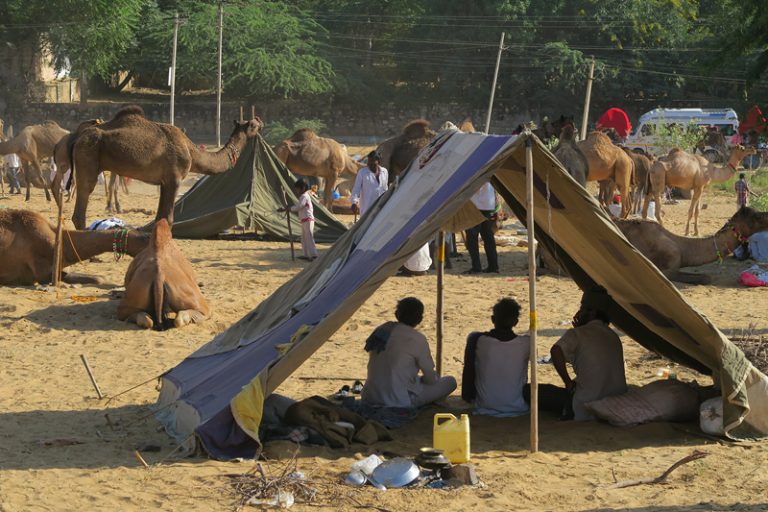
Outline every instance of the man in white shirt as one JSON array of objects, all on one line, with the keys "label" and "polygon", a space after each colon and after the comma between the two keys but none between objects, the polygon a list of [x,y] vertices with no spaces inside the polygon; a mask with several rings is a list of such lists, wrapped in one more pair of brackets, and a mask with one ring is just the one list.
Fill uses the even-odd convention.
[{"label": "man in white shirt", "polygon": [[[539,386],[539,408],[561,414],[561,419],[572,419],[582,421],[595,419],[583,404],[603,398],[622,394],[627,392],[622,344],[619,337],[609,326],[610,321],[604,306],[600,305],[604,291],[592,291],[585,294],[580,308],[572,320],[573,328],[569,329],[552,347],[550,352],[552,364],[565,385],[565,389],[546,384]],[[576,375],[575,380],[570,377],[566,364],[570,362]]]},{"label": "man in white shirt", "polygon": [[452,377],[439,377],[435,370],[434,364],[426,337],[415,329],[422,321],[424,308],[423,303],[415,297],[407,297],[398,302],[395,315],[398,322],[387,322],[376,329],[366,341],[365,349],[369,354],[367,377],[361,396],[362,402],[369,405],[404,408],[412,408],[419,407],[446,397],[457,388],[456,380]]},{"label": "man in white shirt", "polygon": [[[493,218],[497,207],[495,190],[490,182],[485,184],[472,196],[471,200],[486,219],[481,223],[471,228],[466,231],[466,246],[470,256],[472,265],[470,269],[464,272],[466,274],[483,273],[499,273],[499,264],[493,230],[494,224]],[[479,237],[482,237],[484,248],[488,262],[488,267],[482,269],[479,251]]]},{"label": "man in white shirt", "polygon": [[362,216],[378,198],[388,190],[388,170],[380,165],[381,157],[376,151],[372,151],[368,154],[367,161],[367,167],[360,169],[357,175],[351,196],[351,205],[354,212],[358,213]]},{"label": "man in white shirt", "polygon": [[527,335],[517,336],[512,329],[518,324],[520,305],[512,298],[503,298],[494,305],[491,318],[494,328],[486,333],[474,332],[468,336],[465,351],[462,381],[462,398],[466,401],[475,403],[475,413],[503,417],[519,416],[529,412],[529,407],[523,396],[523,389],[528,379],[528,367],[530,348],[530,340]]},{"label": "man in white shirt", "polygon": [[21,166],[21,162],[19,157],[16,153],[12,153],[6,156],[6,164],[8,168],[8,175],[10,186],[10,194],[21,194],[21,187],[18,178],[18,174]]}]

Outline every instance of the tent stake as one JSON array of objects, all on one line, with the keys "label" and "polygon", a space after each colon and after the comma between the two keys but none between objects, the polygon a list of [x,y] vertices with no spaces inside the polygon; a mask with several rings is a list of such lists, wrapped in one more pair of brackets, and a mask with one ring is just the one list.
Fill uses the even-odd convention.
[{"label": "tent stake", "polygon": [[444,273],[445,251],[445,231],[439,230],[437,240],[437,245],[435,253],[437,260],[436,270],[437,269],[436,327],[436,370],[438,375],[442,376],[443,347],[444,295]]},{"label": "tent stake", "polygon": [[60,283],[62,251],[63,214],[63,206],[64,201],[63,192],[60,188],[59,192],[58,209],[58,217],[54,249],[52,275],[52,284],[54,287],[58,287]]},{"label": "tent stake", "polygon": [[533,180],[533,160],[531,135],[528,130],[525,143],[526,151],[526,197],[528,252],[529,309],[530,321],[529,325],[530,347],[530,443],[530,449],[533,454],[539,451],[538,410],[537,350],[536,343],[537,335],[536,284],[536,267],[535,254]]},{"label": "tent stake", "polygon": [[292,233],[291,221],[290,214],[291,214],[289,201],[287,195],[283,190],[283,196],[286,209],[287,228],[288,230],[289,238],[291,253],[291,260],[295,262],[295,254],[294,243]]},{"label": "tent stake", "polygon": [[84,365],[93,386],[96,392],[99,399],[105,398],[101,391],[93,373],[88,362],[87,357],[83,354],[81,354],[80,357]]}]

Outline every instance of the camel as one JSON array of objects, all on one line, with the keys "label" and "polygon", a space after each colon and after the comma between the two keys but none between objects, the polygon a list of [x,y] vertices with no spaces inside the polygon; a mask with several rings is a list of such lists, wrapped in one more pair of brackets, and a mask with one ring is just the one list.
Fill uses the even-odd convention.
[{"label": "camel", "polygon": [[620,148],[612,143],[609,137],[598,131],[592,131],[586,140],[578,142],[577,146],[588,160],[588,168],[587,181],[598,181],[612,179],[620,191],[622,201],[620,218],[625,218],[629,215],[631,201],[628,193],[632,181],[633,163],[630,157]]},{"label": "camel", "polygon": [[[55,238],[55,230],[41,214],[31,210],[0,210],[0,285],[32,285],[51,281]],[[62,268],[69,266],[102,253],[113,251],[115,244],[127,244],[125,252],[133,257],[149,244],[148,236],[136,232],[114,231],[88,231],[64,230],[62,249]],[[101,283],[102,279],[64,273],[62,279],[69,283]]]},{"label": "camel", "polygon": [[542,121],[541,126],[533,130],[532,133],[537,136],[540,140],[546,144],[552,141],[553,138],[558,137],[561,133],[564,126],[574,124],[573,117],[561,115],[560,118],[550,122],[546,115]]},{"label": "camel", "polygon": [[689,234],[691,221],[693,217],[694,231],[694,236],[698,236],[698,218],[701,200],[705,187],[712,182],[724,182],[732,177],[740,163],[746,156],[755,154],[755,149],[737,146],[732,149],[725,166],[719,166],[710,162],[703,156],[689,154],[679,149],[675,148],[664,158],[656,160],[652,165],[649,172],[650,194],[646,195],[643,206],[643,218],[647,217],[648,205],[652,194],[655,201],[657,221],[662,224],[661,206],[661,195],[667,185],[693,191],[686,224],[685,235]]},{"label": "camel", "polygon": [[675,235],[656,222],[637,219],[614,219],[615,223],[633,245],[652,262],[671,280],[693,284],[708,284],[711,280],[710,276],[681,272],[681,267],[692,267],[714,262],[732,252],[747,238],[756,232],[768,230],[768,213],[758,212],[750,207],[743,207],[714,235],[704,238],[692,238]]},{"label": "camel", "polygon": [[76,202],[72,219],[77,228],[82,229],[86,223],[86,214],[89,198],[95,187],[99,173],[105,168],[121,176],[129,177],[151,184],[160,185],[160,197],[155,220],[166,219],[170,226],[173,222],[173,205],[180,185],[189,172],[212,175],[222,173],[232,168],[248,140],[255,137],[264,125],[258,118],[245,122],[234,121],[234,129],[225,145],[218,152],[210,153],[200,148],[189,139],[179,127],[147,120],[141,107],[134,105],[122,108],[111,121],[83,129],[74,142],[71,153],[76,183]]},{"label": "camel", "polygon": [[[210,309],[198,286],[194,270],[188,261],[172,239],[170,225],[165,218],[161,218],[155,223],[149,244],[142,252],[135,256],[128,269],[125,278],[125,293],[118,306],[117,315],[119,320],[133,322],[145,329],[163,330],[172,326],[179,328],[189,324],[201,322],[210,315]],[[170,319],[171,313],[175,314],[175,318]]]},{"label": "camel", "polygon": [[60,199],[60,193],[62,186],[62,181],[69,170],[71,166],[69,154],[74,143],[78,135],[85,129],[92,126],[101,124],[105,121],[99,118],[82,121],[74,132],[69,133],[58,141],[54,147],[53,156],[56,167],[56,174],[51,183],[51,191],[57,204]]},{"label": "camel", "polygon": [[16,136],[12,139],[0,142],[0,156],[15,153],[23,160],[30,163],[34,171],[34,176],[30,172],[29,167],[24,166],[26,183],[26,201],[30,201],[30,188],[33,181],[41,184],[45,191],[46,199],[50,202],[50,196],[48,188],[48,181],[45,177],[40,163],[42,159],[53,156],[56,144],[69,133],[53,121],[46,121],[42,124],[27,126]]},{"label": "camel", "polygon": [[437,134],[430,127],[430,122],[423,119],[418,119],[408,123],[403,129],[400,135],[385,140],[378,146],[376,151],[381,155],[381,165],[388,170],[390,183],[402,172],[418,154]]},{"label": "camel", "polygon": [[354,161],[343,146],[333,139],[319,136],[309,128],[298,129],[289,139],[282,141],[273,148],[277,156],[293,173],[305,176],[324,178],[324,204],[330,209],[333,201],[333,192],[339,177],[343,172],[356,176],[363,164]]},{"label": "camel", "polygon": [[553,149],[553,153],[569,173],[582,187],[586,187],[586,177],[589,169],[588,162],[585,156],[578,147],[575,138],[575,127],[571,124],[567,124],[562,128],[557,146]]}]

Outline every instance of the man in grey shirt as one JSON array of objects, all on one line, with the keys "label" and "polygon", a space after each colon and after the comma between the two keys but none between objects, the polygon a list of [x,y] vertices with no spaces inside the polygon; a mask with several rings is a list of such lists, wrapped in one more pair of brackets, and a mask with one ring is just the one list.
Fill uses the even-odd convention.
[{"label": "man in grey shirt", "polygon": [[387,322],[376,329],[366,341],[365,349],[369,354],[367,377],[361,396],[362,402],[369,405],[408,408],[419,407],[446,397],[457,388],[455,377],[438,377],[426,337],[414,328],[422,322],[424,307],[422,302],[414,297],[407,297],[398,302],[395,314],[397,322]]}]

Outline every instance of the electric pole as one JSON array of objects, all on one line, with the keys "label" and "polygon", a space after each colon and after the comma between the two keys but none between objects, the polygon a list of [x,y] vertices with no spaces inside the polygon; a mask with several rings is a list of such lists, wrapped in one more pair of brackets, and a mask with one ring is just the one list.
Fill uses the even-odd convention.
[{"label": "electric pole", "polygon": [[218,68],[217,83],[216,116],[216,139],[217,147],[221,147],[221,105],[222,83],[222,56],[223,34],[223,0],[219,0],[218,11]]},{"label": "electric pole", "polygon": [[500,40],[496,63],[492,85],[490,97],[488,110],[486,118],[485,129],[485,134],[489,133],[491,118],[498,75],[503,46],[506,33],[502,32]]},{"label": "electric pole", "polygon": [[172,51],[172,60],[169,80],[171,89],[170,108],[170,124],[174,125],[175,92],[175,83],[176,61],[177,51],[178,31],[180,23],[178,13],[175,13],[174,18],[173,44]]}]

